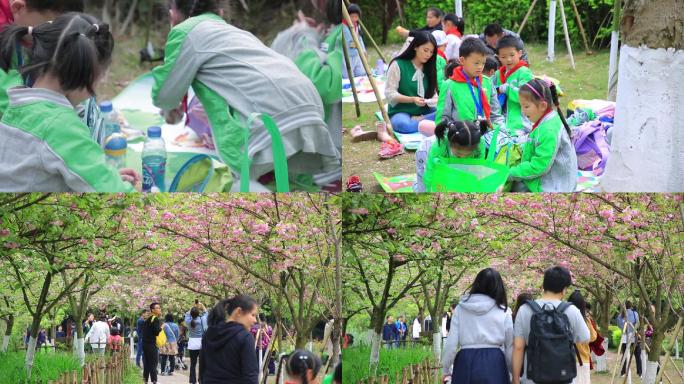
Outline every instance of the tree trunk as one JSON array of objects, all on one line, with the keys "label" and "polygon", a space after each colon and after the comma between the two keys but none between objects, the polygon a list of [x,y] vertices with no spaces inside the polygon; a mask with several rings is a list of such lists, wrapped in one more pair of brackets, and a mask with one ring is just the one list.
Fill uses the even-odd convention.
[{"label": "tree trunk", "polygon": [[[684,130],[678,129],[680,121],[684,121],[684,110],[677,102],[684,99],[684,73],[680,70],[684,65],[684,14],[681,10],[681,0],[625,0],[621,32],[624,42],[620,50],[618,87],[614,134],[611,143],[611,153],[601,185],[606,192],[672,192],[684,190],[684,153],[680,150],[684,144]],[[658,148],[658,156],[653,156],[653,148]]]},{"label": "tree trunk", "polygon": [[9,343],[13,328],[14,322],[14,317],[11,313],[5,321],[6,325],[6,327],[3,338],[2,345],[0,349],[0,352],[7,352]]},{"label": "tree trunk", "polygon": [[34,314],[30,331],[30,336],[26,355],[25,362],[25,366],[27,373],[27,378],[30,379],[35,356],[38,335],[40,327],[41,317],[40,311],[38,311]]},{"label": "tree trunk", "polygon": [[127,15],[120,28],[119,29],[119,35],[125,35],[128,29],[128,28],[132,21],[134,16],[137,9],[139,0],[134,0],[128,11]]},{"label": "tree trunk", "polygon": [[371,366],[376,365],[376,367],[379,362],[379,358],[381,341],[381,333],[377,331],[373,330],[372,332],[371,347],[370,362]]},{"label": "tree trunk", "polygon": [[442,342],[441,327],[438,329],[432,328],[435,330],[432,335],[433,353],[436,360],[437,361],[441,361],[442,346]]},{"label": "tree trunk", "polygon": [[[601,356],[596,356],[596,372],[609,372],[609,371],[606,352]],[[608,338],[605,338],[602,344],[605,351],[608,351],[608,347],[609,343]]]}]

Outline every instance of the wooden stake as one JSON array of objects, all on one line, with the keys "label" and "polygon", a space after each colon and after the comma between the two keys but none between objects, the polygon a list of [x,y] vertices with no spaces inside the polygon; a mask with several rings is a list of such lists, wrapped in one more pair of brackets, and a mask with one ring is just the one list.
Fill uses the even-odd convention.
[{"label": "wooden stake", "polygon": [[355,79],[352,69],[350,60],[350,56],[346,41],[343,37],[342,39],[343,51],[345,63],[347,71],[351,86],[353,96],[355,105],[357,119],[361,116],[360,105],[357,92],[356,90]]},{"label": "wooden stake", "polygon": [[[374,78],[372,75],[372,71],[365,56],[366,55],[360,55],[361,60],[375,94],[377,102],[380,108],[383,119],[387,125],[388,134],[393,138],[393,132],[391,127],[391,123],[387,112],[384,107],[383,101]],[[349,25],[353,25],[351,19],[346,7],[341,7],[342,9],[343,16]],[[360,47],[360,45],[356,31],[352,28],[350,31],[355,44]],[[348,0],[344,1],[348,3]]]}]

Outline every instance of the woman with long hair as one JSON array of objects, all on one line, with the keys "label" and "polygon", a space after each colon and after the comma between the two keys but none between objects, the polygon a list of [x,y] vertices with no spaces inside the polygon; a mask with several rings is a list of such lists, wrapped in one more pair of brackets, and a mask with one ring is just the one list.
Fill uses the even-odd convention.
[{"label": "woman with long hair", "polygon": [[443,379],[450,377],[453,384],[465,384],[475,382],[485,384],[508,384],[513,341],[513,324],[504,284],[499,272],[491,268],[485,268],[477,274],[469,293],[462,297],[452,316],[450,331],[444,346],[443,367]]}]

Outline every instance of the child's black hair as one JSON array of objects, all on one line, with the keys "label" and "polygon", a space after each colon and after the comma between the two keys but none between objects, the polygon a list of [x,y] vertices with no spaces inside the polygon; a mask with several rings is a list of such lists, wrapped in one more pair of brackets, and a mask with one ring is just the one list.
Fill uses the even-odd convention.
[{"label": "child's black hair", "polygon": [[239,308],[246,312],[254,309],[257,303],[254,299],[247,295],[242,294],[229,299],[222,300],[213,307],[209,313],[207,321],[210,326],[219,324],[226,321],[226,320],[235,310]]},{"label": "child's black hair", "polygon": [[442,10],[436,7],[432,7],[428,8],[427,12],[438,18],[442,18],[444,14]]},{"label": "child's black hair", "polygon": [[313,377],[317,376],[321,368],[321,359],[310,351],[298,349],[293,352],[290,356],[287,363],[286,368],[288,375],[292,377],[300,377],[302,384],[308,384],[307,371],[312,369]]},{"label": "child's black hair", "polygon": [[342,0],[326,0],[326,13],[328,22],[334,25],[338,25],[342,23],[342,13],[341,8]]},{"label": "child's black hair", "polygon": [[496,23],[492,23],[487,25],[484,30],[484,35],[490,37],[496,35],[500,35],[504,33],[504,29],[500,25]]},{"label": "child's black hair", "polygon": [[25,0],[26,6],[29,10],[42,12],[49,11],[60,13],[71,12],[84,12],[85,3],[84,0]]},{"label": "child's black hair", "polygon": [[460,62],[458,60],[454,59],[450,59],[445,67],[444,72],[445,79],[449,79],[453,76],[454,70],[460,66]]},{"label": "child's black hair", "polygon": [[212,13],[219,14],[219,1],[215,0],[171,0],[173,6],[178,10],[186,17],[188,18],[201,15],[205,13]]},{"label": "child's black hair", "polygon": [[[552,105],[556,107],[559,116],[569,137],[571,137],[571,130],[564,116],[560,107],[556,85],[552,82],[550,86],[543,80],[535,78],[524,85],[520,88],[519,93],[532,100],[536,103],[543,101],[546,101],[550,109]],[[531,86],[534,90],[530,89]]]},{"label": "child's black hair", "polygon": [[484,69],[484,71],[496,70],[499,68],[499,64],[500,64],[496,57],[493,55],[487,55],[485,64]]},{"label": "child's black hair", "polygon": [[68,13],[57,17],[53,22],[47,22],[34,27],[24,27],[13,25],[7,26],[0,34],[0,68],[6,71],[10,68],[17,48],[25,36],[31,34],[33,43],[28,56],[28,64],[18,69],[25,81],[29,79],[35,80],[43,74],[50,73],[56,76],[59,80],[62,90],[69,91],[86,88],[90,94],[94,95],[93,85],[110,64],[114,41],[108,25],[100,23],[97,19],[89,15],[80,13]]},{"label": "child's black hair", "polygon": [[463,18],[458,16],[457,15],[452,13],[448,13],[443,17],[443,21],[448,21],[452,23],[458,30],[461,34],[464,34],[465,24],[465,22]]},{"label": "child's black hair", "polygon": [[446,117],[441,123],[436,126],[435,133],[440,146],[445,139],[450,146],[456,145],[463,147],[471,148],[479,145],[481,138],[487,131],[489,127],[489,124],[485,119],[478,122],[454,120],[448,117]]},{"label": "child's black hair", "polygon": [[489,52],[488,51],[486,45],[478,38],[472,37],[464,39],[459,49],[459,56],[466,58],[474,53],[478,53],[484,55],[482,56],[487,56]]},{"label": "child's black hair", "polygon": [[503,48],[513,47],[518,51],[522,51],[524,47],[522,40],[516,37],[511,35],[507,35],[498,40],[497,47],[497,52]]},{"label": "child's black hair", "polygon": [[424,97],[427,99],[432,97],[436,93],[438,88],[437,79],[436,59],[437,55],[437,44],[435,38],[431,33],[423,32],[416,32],[413,39],[407,48],[398,56],[393,59],[390,63],[390,66],[394,60],[413,60],[416,55],[416,48],[430,42],[434,49],[432,57],[423,65],[423,72],[427,78],[428,84]]},{"label": "child's black hair", "polygon": [[349,14],[358,14],[360,17],[362,14],[361,8],[356,4],[354,3],[351,3],[347,9]]}]

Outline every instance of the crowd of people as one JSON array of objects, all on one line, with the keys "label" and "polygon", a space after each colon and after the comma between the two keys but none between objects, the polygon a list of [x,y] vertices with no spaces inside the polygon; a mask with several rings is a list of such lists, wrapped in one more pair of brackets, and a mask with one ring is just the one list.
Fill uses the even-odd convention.
[{"label": "crowd of people", "polygon": [[[444,313],[440,324],[434,324],[430,316],[417,315],[407,328],[403,314],[396,321],[389,315],[382,334],[383,343],[388,349],[406,346],[406,335],[411,335],[410,341],[420,343],[421,337],[439,331],[443,340],[442,369],[443,379],[452,383],[485,383],[492,384],[550,382],[572,382],[576,384],[590,384],[595,359],[605,353],[604,339],[591,313],[591,307],[579,289],[569,290],[572,283],[571,273],[565,267],[557,266],[545,270],[540,297],[529,291],[520,292],[513,305],[509,305],[506,287],[498,271],[492,268],[483,269],[478,273],[468,291]],[[631,301],[627,300],[614,317],[614,322],[622,332],[620,342],[621,375],[625,377],[628,366],[636,366],[637,375],[642,376],[641,350],[643,343],[649,344],[654,329],[639,316]],[[640,340],[640,327],[644,327],[646,340]]]},{"label": "crowd of people", "polygon": [[[438,159],[488,159],[505,165],[511,170],[505,190],[515,192],[575,192],[578,174],[577,154],[571,139],[572,132],[560,107],[558,86],[548,78],[535,78],[520,36],[496,23],[487,24],[481,35],[465,35],[465,19],[431,6],[427,11],[425,28],[410,30],[400,26],[396,32],[407,40],[390,61],[385,74],[385,96],[392,129],[401,134],[422,133],[423,140],[416,153],[416,175],[415,192],[434,192],[433,168]],[[377,135],[372,136],[383,142],[380,158],[390,158],[404,153],[404,147],[390,137],[384,124],[378,124]],[[352,4],[348,9],[356,30],[362,12],[359,5]],[[350,55],[354,58],[367,54],[364,46],[352,48]],[[345,25],[346,44],[352,44],[350,27]],[[359,72],[357,59],[354,60],[354,77]]]},{"label": "crowd of people", "polygon": [[[162,317],[162,311],[159,303],[153,303],[143,311],[137,322],[138,345],[136,359],[136,365],[142,366],[144,383],[157,383],[159,375],[172,375],[177,366],[189,369],[189,383],[234,383],[257,384],[260,371],[269,374],[275,374],[275,362],[272,358],[268,366],[264,364],[268,360],[267,351],[271,350],[273,333],[272,327],[266,323],[264,317],[259,315],[259,306],[253,298],[245,295],[239,295],[220,301],[209,310],[198,300],[183,316],[180,324],[175,323],[172,313]],[[296,350],[286,357],[285,368],[290,382],[294,384],[341,383],[341,366],[336,367],[333,373],[321,379],[321,359],[312,352],[305,350]],[[191,363],[187,367],[184,362],[185,349],[189,354]]]}]

